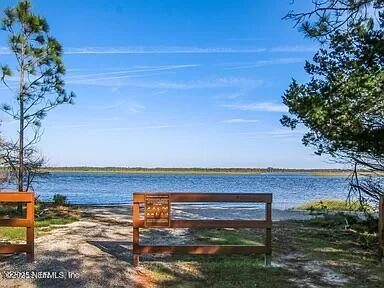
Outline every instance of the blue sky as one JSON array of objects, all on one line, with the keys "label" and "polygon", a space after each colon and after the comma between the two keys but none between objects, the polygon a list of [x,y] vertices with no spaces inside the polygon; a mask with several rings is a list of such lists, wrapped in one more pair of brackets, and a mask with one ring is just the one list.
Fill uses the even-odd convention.
[{"label": "blue sky", "polygon": [[[303,69],[304,59],[310,59],[316,50],[318,44],[306,38],[289,22],[280,19],[290,10],[308,10],[311,1],[296,1],[292,5],[290,0],[270,1],[109,1],[69,0],[63,1],[33,0],[34,10],[47,18],[53,35],[64,45],[67,89],[77,93],[76,105],[57,108],[43,122],[44,132],[40,147],[52,165],[66,166],[79,165],[107,166],[184,167],[279,167],[302,168],[334,167],[327,159],[315,156],[311,148],[305,147],[300,143],[304,128],[292,132],[280,125],[279,119],[286,110],[280,100],[292,77],[304,82],[307,78]],[[12,56],[7,53],[5,32],[0,32],[0,64],[12,63]],[[11,136],[17,125],[2,115],[2,134]],[[0,0],[0,10],[16,2]],[[8,93],[4,87],[0,87],[0,93],[6,100]]]}]

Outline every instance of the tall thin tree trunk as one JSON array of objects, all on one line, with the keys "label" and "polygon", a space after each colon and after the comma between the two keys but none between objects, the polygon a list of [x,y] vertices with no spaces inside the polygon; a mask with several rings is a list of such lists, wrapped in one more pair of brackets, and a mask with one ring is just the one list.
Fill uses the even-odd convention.
[{"label": "tall thin tree trunk", "polygon": [[18,181],[18,191],[22,192],[24,189],[23,185],[24,167],[24,112],[23,114],[24,108],[24,104],[23,97],[24,96],[20,95],[20,116],[19,125],[20,123],[19,130],[20,128],[19,135],[19,160]]},{"label": "tall thin tree trunk", "polygon": [[[20,87],[19,94],[20,112],[19,117],[20,115],[19,124],[19,154],[18,179],[18,191],[22,193],[24,189],[23,185],[24,169],[24,96],[23,98],[24,91],[23,93],[24,85],[24,76],[23,61],[20,63],[22,63],[20,71]],[[23,206],[20,202],[17,207],[17,211],[20,216],[23,214]]]},{"label": "tall thin tree trunk", "polygon": [[[19,154],[18,187],[18,191],[22,192],[24,189],[23,185],[24,167],[24,52],[25,48],[23,44],[21,48],[20,66],[19,99],[20,108],[19,117]],[[23,26],[23,31],[24,29],[24,24]]]},{"label": "tall thin tree trunk", "polygon": [[[18,176],[18,191],[23,193],[24,189],[23,184],[24,178],[23,180],[24,174],[24,44],[21,48],[20,67],[19,90],[19,110],[20,108],[19,115],[19,155]],[[20,202],[17,207],[17,211],[20,216],[23,214],[23,206]]]}]

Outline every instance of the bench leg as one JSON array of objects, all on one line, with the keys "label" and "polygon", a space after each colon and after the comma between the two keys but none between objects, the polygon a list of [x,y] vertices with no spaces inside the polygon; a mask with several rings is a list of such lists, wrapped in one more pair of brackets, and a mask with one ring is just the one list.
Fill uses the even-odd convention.
[{"label": "bench leg", "polygon": [[272,255],[270,254],[265,254],[265,265],[266,267],[270,267],[271,265],[271,261]]},{"label": "bench leg", "polygon": [[139,263],[139,254],[133,254],[132,259],[132,264],[134,267],[138,267]]},{"label": "bench leg", "polygon": [[133,228],[133,242],[132,259],[132,264],[135,268],[136,267],[139,265],[139,255],[141,255],[137,253],[137,249],[139,244],[139,228],[135,228],[137,227]]}]

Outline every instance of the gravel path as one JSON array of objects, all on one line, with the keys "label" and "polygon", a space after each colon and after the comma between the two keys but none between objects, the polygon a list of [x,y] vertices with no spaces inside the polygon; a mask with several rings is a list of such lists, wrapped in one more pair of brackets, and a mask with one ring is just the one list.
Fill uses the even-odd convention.
[{"label": "gravel path", "polygon": [[75,272],[74,279],[45,279],[33,280],[18,279],[12,280],[4,279],[0,280],[0,287],[138,287],[143,286],[140,271],[135,271],[130,264],[130,250],[131,232],[130,207],[121,208],[107,209],[98,213],[92,209],[86,209],[86,215],[95,215],[94,219],[85,216],[82,220],[51,231],[48,235],[36,239],[35,254],[36,262],[26,265],[24,255],[13,256],[4,259],[0,264],[0,271],[42,271]]},{"label": "gravel path", "polygon": [[[64,274],[67,279],[1,279],[0,287],[144,287],[148,287],[148,280],[140,269],[133,269],[130,263],[131,259],[131,243],[132,231],[131,208],[127,206],[120,207],[100,207],[84,208],[83,213],[84,217],[80,221],[60,227],[49,232],[49,234],[36,239],[35,254],[36,261],[29,264],[25,262],[25,255],[17,255],[0,258],[0,270],[4,275],[4,271],[23,271],[57,272],[56,276],[61,278]],[[183,217],[203,219],[207,217],[218,218],[226,217],[245,218],[264,215],[262,210],[258,211],[247,209],[234,209],[215,207],[209,209],[177,207],[174,217]],[[166,229],[154,230],[143,235],[143,242],[152,242],[159,239],[165,239],[168,244],[181,244],[189,240],[188,229]],[[273,210],[274,220],[303,219],[310,217],[307,213],[301,212]],[[73,273],[70,279],[69,271]]]}]

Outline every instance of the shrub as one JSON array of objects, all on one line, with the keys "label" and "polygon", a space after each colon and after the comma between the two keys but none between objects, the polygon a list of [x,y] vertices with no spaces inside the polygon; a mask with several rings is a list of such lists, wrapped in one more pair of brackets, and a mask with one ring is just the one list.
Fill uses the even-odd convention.
[{"label": "shrub", "polygon": [[362,233],[366,233],[373,234],[377,232],[378,228],[378,219],[369,214],[366,214],[365,217],[360,217],[356,215],[352,215],[341,212],[338,212],[334,214],[326,214],[320,217],[316,217],[307,221],[313,225],[333,229],[347,229],[356,231],[361,234]]},{"label": "shrub", "polygon": [[67,196],[59,194],[55,194],[53,197],[52,201],[54,205],[64,205],[68,203],[67,200]]},{"label": "shrub", "polygon": [[317,212],[340,211],[350,211],[354,212],[363,211],[372,212],[373,208],[369,204],[365,204],[361,205],[360,201],[354,200],[349,202],[344,200],[338,200],[325,199],[321,200],[315,200],[301,205],[296,209],[303,210],[307,210],[313,212]]}]

